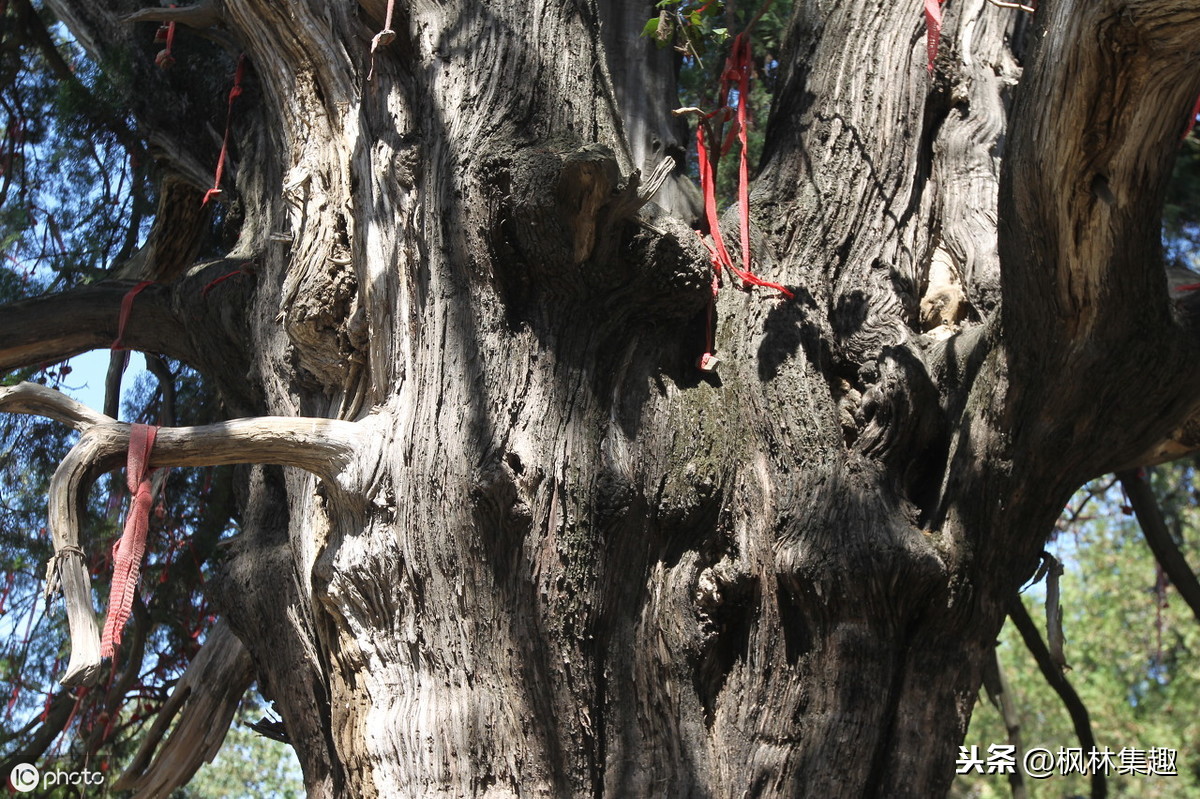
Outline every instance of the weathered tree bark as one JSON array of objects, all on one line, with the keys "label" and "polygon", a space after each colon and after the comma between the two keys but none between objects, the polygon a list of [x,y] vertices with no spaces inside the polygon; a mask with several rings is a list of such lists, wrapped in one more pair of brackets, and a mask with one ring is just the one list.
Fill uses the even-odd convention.
[{"label": "weathered tree bark", "polygon": [[[184,358],[212,377],[238,414],[337,419],[362,442],[320,480],[302,472],[247,471],[242,536],[213,597],[246,647],[298,750],[311,796],[934,796],[943,794],[1009,598],[1029,573],[1064,499],[1083,479],[1159,452],[1198,407],[1196,337],[1173,317],[1163,277],[1156,219],[1171,158],[1200,84],[1194,71],[1200,16],[1193,4],[1142,0],[1045,0],[1034,18],[978,0],[949,2],[936,74],[928,74],[919,2],[797,2],[753,203],[756,273],[795,288],[793,302],[723,286],[715,313],[720,374],[697,372],[711,271],[705,250],[682,219],[641,209],[621,90],[605,65],[654,52],[617,53],[599,18],[628,30],[636,2],[599,10],[591,0],[399,1],[368,82],[368,42],[384,23],[385,1],[223,0],[194,15],[251,64],[235,117],[235,179],[224,188],[245,214],[231,263],[254,260],[254,276],[214,301],[176,281],[146,306],[162,322],[137,327],[131,345]],[[216,163],[216,148],[167,97],[198,88],[150,69],[149,22],[126,23],[136,3],[47,1],[95,55],[132,54],[144,99],[130,100],[167,169],[196,183],[194,162]],[[41,336],[0,339],[0,364],[63,357],[97,343],[97,320],[81,309]],[[236,54],[196,40],[196,65],[207,66],[213,120]],[[117,292],[100,286],[66,299],[114,315]],[[655,86],[670,85],[669,63],[650,61]],[[227,366],[210,352],[232,348],[250,355]],[[31,311],[0,308],[0,329]],[[147,8],[140,21],[180,13]]]}]

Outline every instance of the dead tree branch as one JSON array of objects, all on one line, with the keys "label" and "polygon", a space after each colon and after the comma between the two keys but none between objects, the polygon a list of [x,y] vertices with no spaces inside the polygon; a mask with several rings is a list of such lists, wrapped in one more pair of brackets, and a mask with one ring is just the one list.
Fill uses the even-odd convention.
[{"label": "dead tree branch", "polygon": [[[67,605],[71,642],[71,654],[63,685],[92,684],[100,674],[100,643],[83,551],[80,545],[80,520],[88,489],[97,475],[118,465],[129,444],[131,426],[96,413],[52,390],[23,383],[15,387],[0,390],[0,411],[43,415],[66,422],[82,432],[82,437],[61,462],[50,483],[49,524],[56,550],[47,571],[47,595],[60,585]],[[318,476],[331,488],[352,492],[354,476],[346,474],[354,457],[367,443],[370,435],[362,423],[312,418],[259,417],[197,427],[163,428],[158,435],[148,467],[185,466],[210,466],[243,463],[264,463],[298,467]]]},{"label": "dead tree branch", "polygon": [[[112,785],[115,791],[134,790],[134,798],[164,796],[188,782],[203,762],[211,761],[222,744],[242,696],[253,681],[255,672],[250,654],[223,620],[211,629],[203,646],[177,684],[143,740],[131,764]],[[160,743],[178,714],[179,720],[160,749]]]}]

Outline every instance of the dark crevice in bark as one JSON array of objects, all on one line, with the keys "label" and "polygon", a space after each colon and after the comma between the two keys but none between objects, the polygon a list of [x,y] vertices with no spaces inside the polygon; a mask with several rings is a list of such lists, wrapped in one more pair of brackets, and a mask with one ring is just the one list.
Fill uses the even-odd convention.
[{"label": "dark crevice in bark", "polygon": [[715,573],[710,577],[716,584],[715,596],[709,596],[702,605],[701,632],[702,637],[693,670],[693,684],[702,707],[706,726],[711,730],[715,721],[716,706],[730,674],[738,662],[744,665],[749,662],[751,638],[763,598],[760,580],[748,575]]}]

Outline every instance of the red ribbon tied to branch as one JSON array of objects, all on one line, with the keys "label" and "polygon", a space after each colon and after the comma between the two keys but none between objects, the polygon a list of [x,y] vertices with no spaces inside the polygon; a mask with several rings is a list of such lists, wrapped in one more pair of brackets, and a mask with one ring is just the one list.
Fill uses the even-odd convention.
[{"label": "red ribbon tied to branch", "polygon": [[130,616],[145,551],[152,497],[151,475],[153,470],[148,467],[158,428],[150,425],[132,424],[127,459],[126,478],[131,497],[122,535],[113,548],[114,569],[111,586],[108,610],[101,641],[101,657],[112,657],[121,640],[123,629]]},{"label": "red ribbon tied to branch", "polygon": [[222,180],[224,167],[228,154],[234,100],[243,93],[242,83],[245,72],[245,53],[239,55],[236,68],[234,83],[228,95],[227,116],[224,134],[218,162],[216,167],[213,187],[206,192],[202,200],[202,206],[207,204],[209,200],[221,194],[220,184]]},{"label": "red ribbon tied to branch", "polygon": [[[701,187],[704,198],[706,219],[716,252],[715,269],[719,276],[722,264],[746,283],[776,290],[791,300],[793,293],[782,285],[764,280],[751,271],[749,231],[748,166],[747,124],[752,58],[749,38],[743,33],[736,36],[721,82],[721,97],[727,100],[731,90],[736,86],[738,95],[736,116],[739,140],[741,144],[738,191],[740,223],[742,267],[735,265],[723,241],[718,220],[716,200],[716,176],[708,154],[703,123],[697,125],[697,147]],[[710,119],[725,110],[720,109],[707,115]]]},{"label": "red ribbon tied to branch", "polygon": [[123,338],[128,321],[130,317],[135,299],[148,286],[152,285],[152,281],[141,281],[131,288],[123,297],[121,302],[118,320],[118,329],[117,336],[110,347],[113,351],[124,349]]},{"label": "red ribbon tied to branch", "polygon": [[940,31],[942,23],[941,0],[924,0],[924,10],[927,29],[927,52],[928,60],[927,69],[931,74],[934,70],[934,65],[940,41]]},{"label": "red ribbon tied to branch", "polygon": [[[750,40],[744,32],[736,36],[722,76],[720,91],[722,99],[727,102],[731,91],[737,87],[736,133],[741,146],[738,176],[739,227],[741,243],[741,267],[736,266],[724,243],[720,228],[716,199],[716,175],[709,154],[705,131],[706,120],[727,112],[727,106],[707,114],[697,125],[697,151],[699,172],[707,225],[714,244],[709,249],[714,271],[713,292],[708,313],[709,319],[708,348],[699,361],[700,369],[711,372],[716,363],[713,348],[711,324],[718,280],[725,266],[745,284],[756,285],[775,290],[790,300],[795,295],[782,285],[760,278],[751,271],[750,237],[749,233],[748,114],[750,91],[750,80],[753,68]],[[721,151],[727,150],[732,138],[732,131]]]}]

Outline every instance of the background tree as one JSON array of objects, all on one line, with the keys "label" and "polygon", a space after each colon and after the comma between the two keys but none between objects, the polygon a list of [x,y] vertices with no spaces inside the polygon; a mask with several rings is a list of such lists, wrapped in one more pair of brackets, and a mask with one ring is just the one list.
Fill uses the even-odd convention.
[{"label": "background tree", "polygon": [[[229,691],[253,671],[299,755],[310,796],[485,794],[943,795],[996,637],[1016,589],[1032,575],[1060,507],[1087,478],[1191,452],[1198,381],[1194,321],[1167,290],[1159,234],[1164,191],[1200,85],[1193,68],[1200,14],[1185,2],[1048,0],[1035,15],[979,0],[946,5],[935,62],[917,3],[796,3],[782,39],[776,95],[749,208],[730,209],[723,228],[731,244],[745,228],[755,261],[739,264],[788,291],[742,291],[728,270],[713,308],[710,252],[692,230],[686,177],[659,156],[678,149],[673,60],[638,37],[650,15],[646,4],[549,0],[443,3],[213,1],[176,9],[56,0],[46,3],[111,78],[125,110],[116,118],[159,169],[157,211],[144,245],[105,280],[0,308],[0,367],[22,369],[114,341],[179,360],[206,378],[228,422],[160,430],[150,467],[260,463],[231,477],[242,524],[204,592],[228,624],[193,658],[183,728],[204,731],[232,712]],[[108,547],[80,528],[80,498],[96,472],[120,464],[132,439],[129,426],[23,384],[0,395],[5,409],[54,417],[82,431],[51,487],[50,523],[73,632],[67,683],[93,683],[105,672],[91,619],[86,554]],[[711,336],[723,361],[715,374],[695,367]],[[167,58],[153,33],[162,22],[178,26]],[[727,8],[731,34],[751,16]],[[132,280],[154,280],[130,302]]]}]

